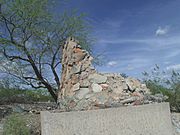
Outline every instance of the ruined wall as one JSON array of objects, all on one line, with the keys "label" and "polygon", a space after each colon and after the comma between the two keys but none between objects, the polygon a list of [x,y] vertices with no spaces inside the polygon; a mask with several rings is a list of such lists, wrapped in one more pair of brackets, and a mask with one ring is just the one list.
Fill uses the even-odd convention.
[{"label": "ruined wall", "polygon": [[[92,65],[92,61],[93,59],[87,51],[82,49],[78,42],[72,38],[68,38],[63,48],[62,64],[61,85],[61,91],[58,96],[60,107],[69,110],[86,110],[90,109],[103,108],[115,106],[128,105],[137,105],[151,102],[155,98],[149,95],[149,90],[144,83],[143,85],[139,80],[130,77],[124,78],[119,74],[109,74],[111,73],[102,74],[97,72]],[[162,100],[162,98],[154,97],[158,100]]]},{"label": "ruined wall", "polygon": [[93,58],[90,56],[88,52],[82,49],[80,45],[78,45],[78,42],[71,38],[69,38],[66,42],[63,48],[62,65],[61,84],[60,88],[61,90],[61,94],[59,98],[61,97],[64,98],[75,95],[77,91],[81,89],[82,88],[88,88],[89,84],[89,82],[84,82],[86,81],[85,79],[90,75],[88,74],[94,73],[96,72],[94,68],[92,68],[91,62]]}]

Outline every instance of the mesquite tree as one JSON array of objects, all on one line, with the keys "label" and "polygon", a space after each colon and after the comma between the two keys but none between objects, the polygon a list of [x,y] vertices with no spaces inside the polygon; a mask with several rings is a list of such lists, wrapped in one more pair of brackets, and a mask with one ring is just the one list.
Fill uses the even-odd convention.
[{"label": "mesquite tree", "polygon": [[49,5],[52,5],[51,1],[45,0],[0,0],[1,5],[0,18],[0,46],[1,52],[0,56],[1,72],[11,75],[22,82],[36,89],[42,88],[46,88],[55,100],[57,100],[57,91],[60,85],[60,80],[61,50],[63,45],[65,41],[68,37],[74,37],[79,40],[82,45],[89,49],[89,45],[90,41],[88,37],[89,37],[89,28],[83,14],[79,14],[73,11],[61,10],[60,14],[56,15],[52,14],[55,12]]}]

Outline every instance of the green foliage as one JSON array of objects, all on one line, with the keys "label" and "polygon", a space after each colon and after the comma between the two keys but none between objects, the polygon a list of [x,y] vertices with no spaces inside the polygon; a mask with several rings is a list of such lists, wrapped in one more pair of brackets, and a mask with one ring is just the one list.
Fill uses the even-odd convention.
[{"label": "green foliage", "polygon": [[153,82],[149,82],[151,81],[147,82],[146,83],[147,87],[151,90],[152,94],[158,94],[158,93],[168,96],[167,102],[169,102],[171,107],[171,110],[174,111],[180,112],[180,90],[179,88],[175,88],[171,89],[173,88],[168,88],[166,87]]},{"label": "green foliage", "polygon": [[158,84],[151,81],[147,81],[149,82],[146,82],[147,87],[148,87],[153,95],[156,94],[162,94],[168,96],[168,97],[167,101],[170,102],[171,102],[173,95],[173,91],[172,91],[169,89],[163,86]]},{"label": "green foliage", "polygon": [[23,117],[19,114],[13,114],[9,116],[6,121],[4,126],[4,130],[3,135],[30,135],[30,131],[26,124],[26,120],[22,118]]},{"label": "green foliage", "polygon": [[151,90],[152,94],[155,94],[160,93],[164,95],[168,96],[167,102],[168,101],[170,103],[171,109],[172,111],[176,111],[180,112],[180,75],[178,71],[161,71],[159,67],[159,66],[156,65],[156,66],[151,73],[144,72],[143,75],[145,76],[144,80],[148,88]]},{"label": "green foliage", "polygon": [[180,111],[180,83],[176,84],[173,86],[173,93],[174,91],[171,101],[172,105],[179,113]]},{"label": "green foliage", "polygon": [[28,96],[26,97],[29,97],[30,100],[37,102],[38,100],[38,102],[41,101],[42,102],[53,101],[53,99],[50,94],[49,94],[47,90],[28,90],[24,93]]},{"label": "green foliage", "polygon": [[12,89],[5,89],[1,88],[0,91],[0,104],[11,103],[23,103],[38,102],[42,102],[53,101],[53,99],[49,93],[48,94],[47,90],[28,90]]},{"label": "green foliage", "polygon": [[168,94],[165,92],[169,91],[169,89],[152,81],[146,81],[146,84],[149,89],[150,89],[152,94],[159,94],[157,93],[162,94]]}]

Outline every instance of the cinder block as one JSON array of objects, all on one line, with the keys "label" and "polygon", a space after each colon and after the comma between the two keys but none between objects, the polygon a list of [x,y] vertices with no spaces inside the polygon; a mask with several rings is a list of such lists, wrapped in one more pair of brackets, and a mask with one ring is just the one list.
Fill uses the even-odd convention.
[{"label": "cinder block", "polygon": [[152,104],[137,106],[126,107],[114,108],[95,110],[70,112],[56,113],[52,113],[47,111],[41,112],[41,121],[42,135],[172,135],[173,133],[171,119],[170,114],[169,103],[162,103],[158,104]]}]

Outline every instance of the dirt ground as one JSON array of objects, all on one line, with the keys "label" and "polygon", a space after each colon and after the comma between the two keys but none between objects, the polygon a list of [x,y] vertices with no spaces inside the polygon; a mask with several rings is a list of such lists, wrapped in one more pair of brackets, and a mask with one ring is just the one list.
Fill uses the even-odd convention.
[{"label": "dirt ground", "polygon": [[[19,113],[22,117],[22,118],[26,119],[28,128],[30,129],[31,133],[31,135],[39,135],[41,134],[40,117],[40,111],[47,110],[52,110],[56,108],[56,105],[53,103],[36,103],[34,104],[18,104],[4,105],[0,105],[0,135],[2,135],[3,129],[3,125],[5,121],[9,115],[15,112],[15,113]],[[180,135],[180,113],[171,113],[172,123],[173,125],[174,135]]]},{"label": "dirt ground", "polygon": [[40,111],[48,110],[52,110],[56,108],[56,104],[54,103],[42,103],[24,104],[19,104],[15,103],[17,104],[0,105],[0,135],[2,135],[3,131],[3,126],[5,122],[5,121],[8,117],[10,115],[14,113],[21,115],[19,116],[26,120],[27,125],[26,126],[30,129],[31,135],[39,135],[41,134],[40,127]]}]

